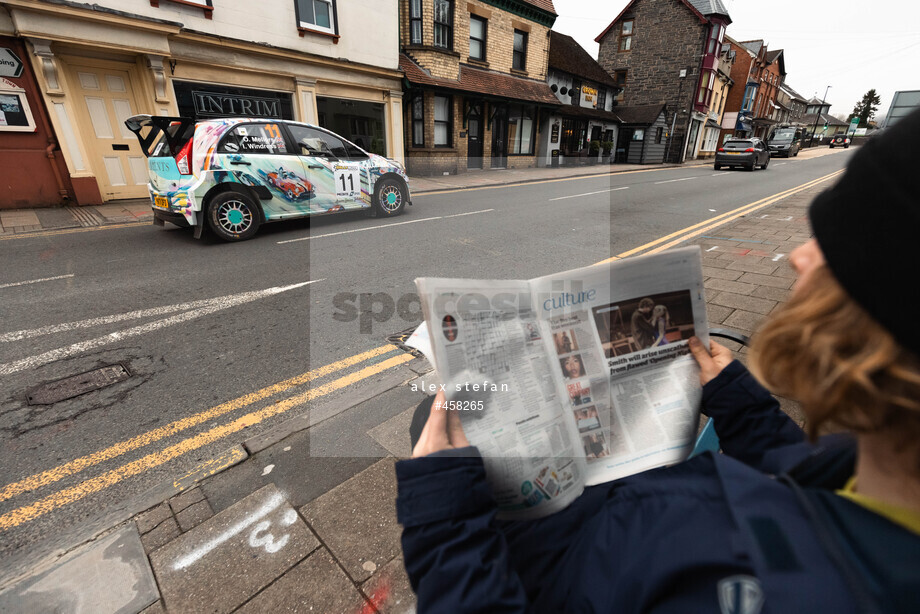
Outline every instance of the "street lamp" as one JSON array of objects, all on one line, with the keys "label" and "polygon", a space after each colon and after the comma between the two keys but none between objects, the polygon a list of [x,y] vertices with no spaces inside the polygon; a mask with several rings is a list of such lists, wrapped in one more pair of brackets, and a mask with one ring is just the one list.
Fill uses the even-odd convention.
[{"label": "street lamp", "polygon": [[818,113],[816,113],[815,124],[814,122],[813,130],[810,141],[809,147],[812,147],[817,126],[821,114],[820,111],[826,102],[827,93],[832,86],[828,85],[826,89],[824,97],[821,102],[823,103],[819,106]]}]

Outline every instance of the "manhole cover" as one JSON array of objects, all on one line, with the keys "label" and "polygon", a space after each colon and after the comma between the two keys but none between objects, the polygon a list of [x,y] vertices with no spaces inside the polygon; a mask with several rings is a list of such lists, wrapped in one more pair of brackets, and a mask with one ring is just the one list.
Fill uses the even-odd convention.
[{"label": "manhole cover", "polygon": [[28,391],[27,396],[29,405],[48,405],[106,387],[129,378],[130,374],[122,364],[113,364],[39,386]]},{"label": "manhole cover", "polygon": [[415,325],[415,326],[400,332],[390,335],[385,338],[387,342],[397,346],[400,349],[418,358],[424,358],[423,354],[419,351],[405,344],[405,342],[412,334],[419,325]]}]

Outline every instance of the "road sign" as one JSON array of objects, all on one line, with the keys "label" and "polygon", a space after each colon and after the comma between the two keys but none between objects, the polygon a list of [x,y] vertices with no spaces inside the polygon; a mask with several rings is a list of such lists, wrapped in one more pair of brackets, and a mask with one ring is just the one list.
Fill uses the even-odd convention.
[{"label": "road sign", "polygon": [[860,121],[860,117],[854,117],[850,120],[850,124],[848,128],[847,133],[855,133],[856,130]]},{"label": "road sign", "polygon": [[11,77],[16,78],[21,76],[23,68],[23,62],[15,55],[11,49],[7,48],[0,48],[0,76],[5,77]]}]

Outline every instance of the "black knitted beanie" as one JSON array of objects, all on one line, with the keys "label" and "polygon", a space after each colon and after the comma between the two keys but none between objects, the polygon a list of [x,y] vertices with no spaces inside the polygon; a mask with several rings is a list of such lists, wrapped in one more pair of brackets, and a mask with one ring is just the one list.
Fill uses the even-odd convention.
[{"label": "black knitted beanie", "polygon": [[809,215],[814,233],[831,271],[850,296],[859,304],[904,347],[920,355],[920,246],[920,109],[869,140],[853,154],[846,171],[834,186],[820,194],[810,206]]}]

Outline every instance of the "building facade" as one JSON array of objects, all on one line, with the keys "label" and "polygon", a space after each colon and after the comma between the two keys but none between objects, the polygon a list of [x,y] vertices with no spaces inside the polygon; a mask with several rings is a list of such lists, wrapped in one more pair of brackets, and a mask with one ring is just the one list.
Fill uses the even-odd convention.
[{"label": "building facade", "polygon": [[680,161],[697,153],[718,79],[719,65],[725,31],[731,20],[727,10],[720,0],[632,0],[596,39],[600,46],[598,62],[625,88],[620,103],[631,106],[666,105],[670,128],[667,133],[666,157],[668,161]]},{"label": "building facade", "polygon": [[786,74],[783,50],[770,51],[762,40],[742,41],[727,38],[728,45],[736,55],[731,75],[735,84],[727,99],[720,140],[724,141],[727,137],[756,137],[767,139],[775,126],[780,122],[782,108],[777,102]]},{"label": "building facade", "polygon": [[399,0],[401,67],[405,76],[405,152],[408,171],[414,175],[452,174],[481,169],[534,167],[538,162],[538,143],[541,138],[541,125],[559,103],[546,83],[550,31],[557,16],[551,0]]},{"label": "building facade", "polygon": [[718,66],[717,76],[702,138],[699,144],[699,149],[694,157],[703,159],[714,157],[717,150],[721,143],[720,138],[726,100],[734,83],[730,76],[736,55],[727,44],[723,43]]},{"label": "building facade", "polygon": [[805,114],[802,119],[806,134],[811,141],[817,140],[822,141],[839,133],[846,133],[849,127],[848,123],[840,120],[830,114],[831,104],[815,96],[808,100]]},{"label": "building facade", "polygon": [[803,118],[806,112],[807,100],[787,84],[783,82],[777,95],[777,103],[781,108],[779,116],[779,123],[787,125],[803,125]]},{"label": "building facade", "polygon": [[76,204],[89,204],[148,196],[146,161],[135,137],[124,127],[124,119],[138,113],[173,116],[182,115],[200,119],[233,116],[268,117],[299,120],[327,127],[372,151],[402,159],[402,90],[399,70],[397,0],[259,0],[257,11],[250,0],[96,0],[92,5],[49,0],[0,0],[0,35],[16,36],[25,46],[52,129],[57,136]]},{"label": "building facade", "polygon": [[547,83],[561,105],[553,114],[548,116],[540,143],[538,165],[545,166],[556,164],[566,165],[590,160],[596,162],[611,154],[617,140],[620,118],[614,113],[615,99],[620,89],[609,74],[571,37],[557,32],[551,32]]}]

